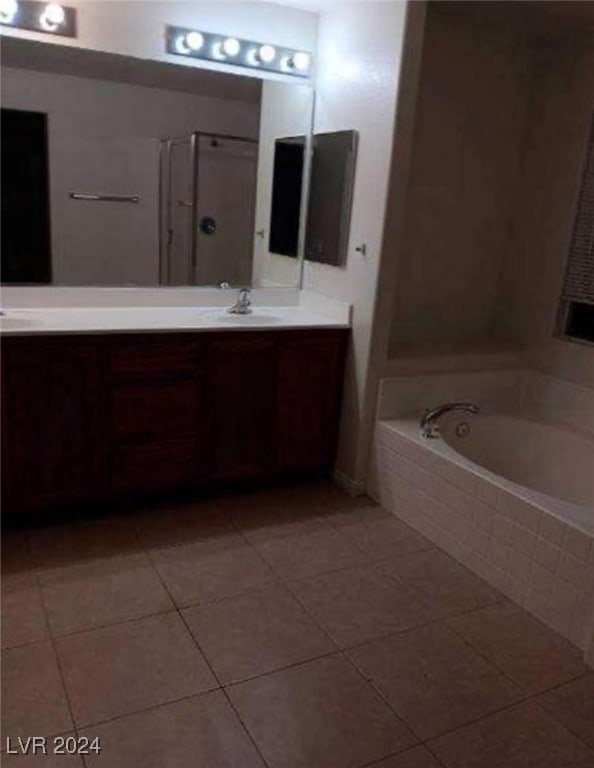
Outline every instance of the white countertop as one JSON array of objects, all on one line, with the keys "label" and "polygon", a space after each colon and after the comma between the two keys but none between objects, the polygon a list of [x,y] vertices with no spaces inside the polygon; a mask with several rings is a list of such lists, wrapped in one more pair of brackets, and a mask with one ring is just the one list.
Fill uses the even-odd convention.
[{"label": "white countertop", "polygon": [[227,314],[227,307],[181,306],[85,307],[52,307],[4,308],[4,315],[0,316],[0,332],[5,336],[24,336],[49,334],[141,332],[273,330],[308,328],[348,328],[350,324],[350,311],[337,312],[334,306],[326,313],[322,302],[316,302],[317,306],[312,307],[308,301],[306,305],[278,306],[252,306],[252,314],[242,315]]}]

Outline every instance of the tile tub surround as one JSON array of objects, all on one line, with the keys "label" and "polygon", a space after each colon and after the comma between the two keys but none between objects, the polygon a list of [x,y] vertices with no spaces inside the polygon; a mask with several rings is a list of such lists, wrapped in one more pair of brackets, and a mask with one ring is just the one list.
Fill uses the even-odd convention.
[{"label": "tile tub surround", "polygon": [[520,368],[503,370],[484,370],[472,372],[455,372],[421,375],[400,376],[382,379],[380,383],[376,415],[378,419],[390,419],[400,417],[420,417],[426,409],[446,402],[457,401],[472,401],[488,410],[508,412],[518,411],[531,417],[560,424],[590,434],[594,434],[594,389],[574,382],[555,378],[536,370]]},{"label": "tile tub surround", "polygon": [[441,440],[425,441],[420,437],[417,419],[397,419],[377,422],[375,441],[379,495],[384,506],[509,597],[583,650],[590,664],[589,647],[593,637],[594,603],[594,520],[589,528],[580,528],[564,520],[542,505],[543,495],[537,501],[517,486],[484,470],[458,454]]},{"label": "tile tub surround", "polygon": [[[101,739],[102,753],[85,757],[86,768],[195,768],[438,768],[520,768],[589,768],[594,762],[594,744],[591,739],[593,680],[577,649],[368,498],[349,498],[327,483],[214,498],[207,502],[168,506],[165,518],[152,507],[117,516],[3,533],[2,583],[41,612],[43,632],[29,610],[14,611],[14,605],[2,603],[4,633],[10,629],[3,655],[3,734],[72,734]],[[191,567],[200,586],[236,583],[234,592],[200,589],[191,596],[178,594],[162,564],[165,551],[169,566]],[[2,754],[2,765],[83,765],[74,758],[63,762]],[[230,542],[251,556],[232,562],[216,554]],[[303,557],[286,562],[275,555],[293,545]],[[68,606],[67,590],[53,595],[54,586],[73,584],[76,599]],[[262,583],[250,580],[255,561],[268,576]],[[70,608],[77,621],[68,625],[59,620]],[[137,580],[139,567],[153,576]],[[92,599],[78,599],[83,585]]]}]

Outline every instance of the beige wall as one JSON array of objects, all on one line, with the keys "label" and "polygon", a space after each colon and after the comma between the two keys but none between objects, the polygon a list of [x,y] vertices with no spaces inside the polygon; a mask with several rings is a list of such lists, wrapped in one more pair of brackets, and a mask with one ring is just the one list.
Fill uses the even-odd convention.
[{"label": "beige wall", "polygon": [[293,136],[308,136],[312,125],[314,90],[308,85],[288,84],[271,81],[264,81],[262,89],[261,116],[260,121],[260,144],[258,160],[258,186],[256,210],[256,231],[264,232],[263,237],[257,235],[254,241],[253,285],[259,287],[300,286],[302,261],[296,258],[272,253],[268,250],[270,233],[272,196],[276,139]]},{"label": "beige wall", "polygon": [[[358,489],[364,478],[366,460],[361,432],[362,419],[368,394],[367,379],[373,314],[382,241],[397,93],[404,36],[406,2],[362,2],[329,3],[319,19],[316,71],[316,97],[314,133],[352,129],[359,132],[359,139],[347,261],[343,268],[305,261],[303,288],[350,303],[353,307],[352,338],[349,352],[337,465],[337,474],[349,488]],[[365,256],[355,249],[363,242],[367,248]]]},{"label": "beige wall", "polygon": [[[433,3],[415,38],[408,41],[399,92],[383,246],[371,346],[367,405],[361,417],[363,426],[362,446],[369,446],[375,417],[378,383],[383,376],[464,370],[488,370],[529,365],[592,387],[594,383],[594,348],[552,337],[583,155],[594,103],[594,62],[592,49],[575,37],[545,47],[504,23],[492,28],[489,21],[472,27],[464,17],[438,18]],[[430,88],[422,79],[430,74]]]},{"label": "beige wall", "polygon": [[458,346],[488,340],[492,337],[502,256],[505,251],[524,130],[532,63],[531,51],[522,39],[499,31],[480,29],[462,19],[442,14],[433,6],[428,14],[413,143],[402,244],[398,251],[398,283],[390,334],[390,357],[405,354],[411,350]]},{"label": "beige wall", "polygon": [[594,386],[594,347],[552,338],[579,188],[582,168],[594,107],[594,44],[574,39],[542,48],[533,86],[521,175],[516,194],[514,217],[509,246],[505,251],[497,319],[498,332],[504,337],[515,340],[528,348],[529,361],[537,367],[558,376]]}]

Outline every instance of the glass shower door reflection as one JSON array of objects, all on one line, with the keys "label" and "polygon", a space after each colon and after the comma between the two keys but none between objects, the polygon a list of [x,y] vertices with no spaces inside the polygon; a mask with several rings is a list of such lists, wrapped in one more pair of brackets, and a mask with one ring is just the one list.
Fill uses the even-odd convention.
[{"label": "glass shower door reflection", "polygon": [[197,244],[196,277],[197,283],[203,285],[214,285],[225,282],[235,285],[250,285],[252,280],[252,269],[257,163],[257,143],[248,140],[223,138],[211,135],[200,135],[198,142],[197,185]]},{"label": "glass shower door reflection", "polygon": [[224,282],[234,285],[250,285],[252,280],[253,244],[258,150],[257,141],[196,133],[164,142],[162,162],[162,199],[165,203],[164,223],[162,227],[162,249],[161,282],[170,285],[217,285]]},{"label": "glass shower door reflection", "polygon": [[195,139],[192,135],[168,140],[163,148],[162,195],[167,204],[164,218],[162,252],[166,255],[161,264],[161,283],[172,285],[190,285],[195,284],[194,266],[192,257],[194,246],[192,241],[193,233],[195,181],[194,162],[194,149]]}]

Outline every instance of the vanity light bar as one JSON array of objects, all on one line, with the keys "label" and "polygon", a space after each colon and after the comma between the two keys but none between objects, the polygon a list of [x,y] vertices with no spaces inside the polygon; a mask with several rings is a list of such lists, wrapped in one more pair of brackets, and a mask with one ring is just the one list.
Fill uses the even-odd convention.
[{"label": "vanity light bar", "polygon": [[258,42],[176,26],[166,26],[166,51],[170,54],[219,62],[255,70],[262,70],[304,78],[310,78],[312,63],[311,54],[305,52]]},{"label": "vanity light bar", "polygon": [[0,0],[0,24],[5,26],[56,35],[71,37],[76,37],[76,9],[52,2],[40,2],[36,0]]}]

